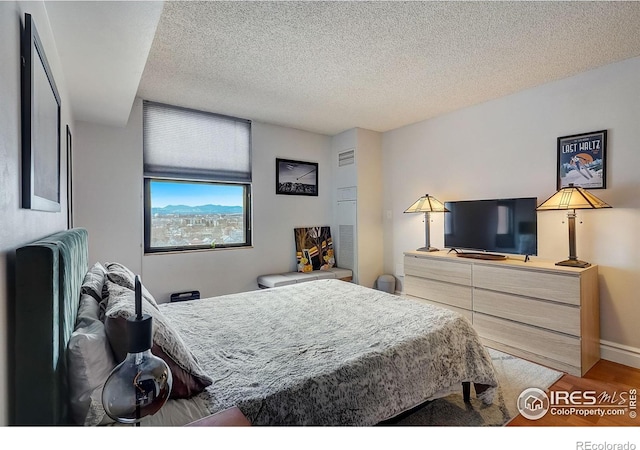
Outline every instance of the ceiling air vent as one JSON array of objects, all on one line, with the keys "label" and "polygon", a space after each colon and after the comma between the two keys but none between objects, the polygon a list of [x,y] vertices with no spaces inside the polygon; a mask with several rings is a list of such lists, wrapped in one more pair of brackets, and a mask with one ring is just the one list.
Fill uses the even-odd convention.
[{"label": "ceiling air vent", "polygon": [[343,151],[339,153],[338,154],[338,167],[340,167],[354,164],[355,162],[355,149],[351,149],[349,150]]}]

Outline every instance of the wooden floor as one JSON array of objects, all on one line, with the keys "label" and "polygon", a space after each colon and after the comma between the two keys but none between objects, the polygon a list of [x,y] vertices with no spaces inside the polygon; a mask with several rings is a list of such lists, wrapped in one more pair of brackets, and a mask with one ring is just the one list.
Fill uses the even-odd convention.
[{"label": "wooden floor", "polygon": [[[549,391],[596,391],[596,395],[604,391],[611,395],[615,393],[628,392],[633,389],[640,395],[640,370],[605,360],[601,360],[581,378],[565,374],[562,378],[550,387]],[[589,416],[585,417],[576,415],[560,416],[548,413],[539,420],[529,420],[520,415],[513,419],[507,426],[561,426],[565,427],[578,426],[640,426],[640,417],[631,418],[629,413],[619,416]],[[636,412],[640,412],[640,404],[636,404]],[[628,399],[625,406],[629,406]]]}]

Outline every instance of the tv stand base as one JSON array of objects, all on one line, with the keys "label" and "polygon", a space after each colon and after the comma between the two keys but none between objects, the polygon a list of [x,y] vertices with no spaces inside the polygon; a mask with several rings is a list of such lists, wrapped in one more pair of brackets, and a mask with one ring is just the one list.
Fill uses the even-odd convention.
[{"label": "tv stand base", "polygon": [[456,253],[456,256],[459,257],[476,259],[485,260],[503,260],[507,259],[506,255],[495,254],[476,252],[463,252],[461,253]]}]

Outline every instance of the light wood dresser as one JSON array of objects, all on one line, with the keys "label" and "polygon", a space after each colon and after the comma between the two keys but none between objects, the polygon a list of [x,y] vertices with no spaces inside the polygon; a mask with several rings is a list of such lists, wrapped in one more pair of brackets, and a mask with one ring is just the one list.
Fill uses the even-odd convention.
[{"label": "light wood dresser", "polygon": [[598,267],[594,265],[584,269],[556,266],[553,262],[535,259],[524,263],[524,257],[495,261],[462,258],[444,251],[434,252],[404,252],[404,295],[457,311],[470,320],[485,345],[576,376],[583,376],[600,358]]}]

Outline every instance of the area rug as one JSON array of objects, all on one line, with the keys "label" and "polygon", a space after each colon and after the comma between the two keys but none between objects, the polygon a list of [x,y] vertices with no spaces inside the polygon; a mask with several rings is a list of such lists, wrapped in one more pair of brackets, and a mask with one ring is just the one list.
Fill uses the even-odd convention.
[{"label": "area rug", "polygon": [[518,415],[517,402],[518,397],[523,390],[534,387],[545,390],[559,379],[563,373],[539,365],[492,349],[487,349],[491,357],[497,373],[499,388],[493,405],[485,405],[476,398],[472,387],[470,403],[464,403],[462,395],[462,389],[457,393],[444,398],[432,401],[385,424],[396,426],[502,426]]}]

